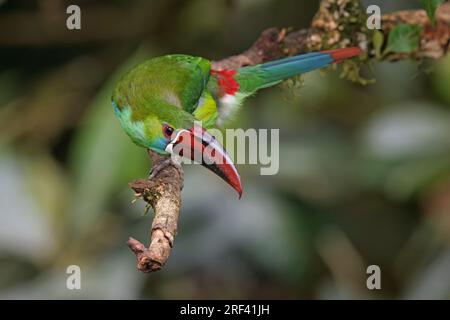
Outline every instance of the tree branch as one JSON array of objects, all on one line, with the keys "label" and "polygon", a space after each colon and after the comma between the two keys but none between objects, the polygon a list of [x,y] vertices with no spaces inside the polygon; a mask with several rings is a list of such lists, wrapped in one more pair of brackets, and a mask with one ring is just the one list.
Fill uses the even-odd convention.
[{"label": "tree branch", "polygon": [[[357,45],[366,50],[368,59],[375,57],[371,40],[371,32],[366,27],[366,16],[363,9],[357,0],[322,0],[320,7],[312,23],[310,28],[292,32],[282,29],[271,28],[264,31],[251,47],[243,53],[212,63],[215,69],[227,68],[233,69],[248,65],[253,65],[279,58],[305,52],[340,47],[345,47]],[[138,262],[137,266],[140,271],[147,272],[159,270],[166,263],[174,243],[181,204],[181,191],[183,183],[183,172],[173,166],[168,166],[161,170],[153,181],[140,179],[130,184],[131,188],[153,208],[155,213],[150,235],[151,241],[148,249],[140,242],[132,238],[128,242],[129,247],[136,254]],[[395,60],[409,58],[440,58],[446,53],[450,38],[450,3],[444,3],[437,12],[437,26],[433,28],[424,10],[399,11],[382,16],[383,30],[386,39],[390,30],[400,23],[420,24],[424,26],[424,31],[421,36],[420,49],[415,52],[406,54],[391,53],[382,58],[388,60]],[[150,151],[154,166],[161,162],[164,158]]]},{"label": "tree branch", "polygon": [[[169,165],[160,170],[157,174],[154,180],[142,179],[137,180],[129,185],[135,192],[137,197],[142,197],[153,209],[155,213],[150,234],[151,243],[148,249],[140,242],[132,238],[128,240],[127,244],[137,257],[137,268],[143,272],[150,272],[159,270],[166,262],[170,254],[177,231],[177,227],[181,203],[181,191],[183,184],[183,178],[184,174],[182,170],[174,166]],[[152,151],[149,151],[149,155],[152,161],[153,168],[167,158]]]}]

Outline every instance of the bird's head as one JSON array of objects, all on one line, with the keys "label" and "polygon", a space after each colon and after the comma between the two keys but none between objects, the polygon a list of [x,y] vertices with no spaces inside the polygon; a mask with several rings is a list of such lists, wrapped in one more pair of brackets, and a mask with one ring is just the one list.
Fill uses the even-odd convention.
[{"label": "bird's head", "polygon": [[[186,104],[183,100],[184,91],[177,91],[176,80],[179,75],[177,69],[173,75],[170,70],[166,72],[161,72],[161,68],[165,70],[168,66],[161,67],[161,59],[153,59],[133,69],[123,76],[113,91],[112,104],[123,129],[137,145],[151,149],[159,153],[184,157],[201,164],[222,178],[238,192],[239,196],[243,193],[239,175],[229,155],[224,148],[213,136],[200,126],[195,125],[197,120],[192,113],[185,110],[182,106]],[[164,78],[160,75],[164,73]]]},{"label": "bird's head", "polygon": [[153,147],[158,152],[186,158],[200,164],[213,172],[224,180],[237,191],[240,198],[242,194],[242,187],[239,174],[230,156],[220,142],[197,122],[186,113],[186,119],[180,119],[179,112],[176,119],[165,118],[157,120],[156,130],[159,130],[154,140]]}]

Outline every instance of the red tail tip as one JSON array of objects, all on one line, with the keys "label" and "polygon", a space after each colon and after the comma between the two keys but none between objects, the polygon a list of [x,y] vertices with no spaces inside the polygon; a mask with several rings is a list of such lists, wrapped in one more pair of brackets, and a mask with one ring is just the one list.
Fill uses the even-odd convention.
[{"label": "red tail tip", "polygon": [[358,47],[351,47],[349,48],[344,48],[332,50],[322,51],[322,53],[326,53],[330,54],[335,61],[341,61],[358,55],[361,54],[362,50]]}]

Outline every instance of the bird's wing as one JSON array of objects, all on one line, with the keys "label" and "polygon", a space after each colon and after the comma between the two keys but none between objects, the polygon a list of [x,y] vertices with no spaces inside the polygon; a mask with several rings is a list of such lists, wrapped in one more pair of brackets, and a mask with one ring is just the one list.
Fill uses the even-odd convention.
[{"label": "bird's wing", "polygon": [[202,126],[205,128],[210,128],[216,126],[216,121],[218,117],[218,110],[216,100],[213,96],[209,90],[205,89],[202,95],[198,101],[197,105],[193,113],[194,117],[202,122]]},{"label": "bird's wing", "polygon": [[113,99],[120,108],[124,106],[130,106],[136,114],[140,114],[144,117],[148,114],[156,114],[163,111],[160,106],[169,105],[180,108],[189,113],[193,113],[204,90],[209,79],[210,73],[210,62],[200,57],[196,57],[185,55],[167,55],[161,57],[155,58],[141,64],[129,72],[122,78],[113,95]]}]

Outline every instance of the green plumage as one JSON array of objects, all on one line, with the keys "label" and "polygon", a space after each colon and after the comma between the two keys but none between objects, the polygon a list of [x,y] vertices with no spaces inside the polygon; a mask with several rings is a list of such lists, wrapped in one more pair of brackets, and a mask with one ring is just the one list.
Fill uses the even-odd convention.
[{"label": "green plumage", "polygon": [[[113,95],[112,99],[117,105],[119,110],[123,107],[127,106],[131,107],[133,114],[133,120],[138,121],[143,121],[150,115],[158,116],[174,124],[182,126],[187,122],[191,123],[193,119],[191,114],[194,110],[195,106],[203,92],[209,78],[209,61],[199,58],[181,55],[171,55],[153,59],[143,63],[133,69],[124,76],[115,89]],[[181,109],[186,112],[180,112]]]},{"label": "green plumage", "polygon": [[287,78],[325,66],[337,60],[341,60],[359,54],[359,48],[337,49],[333,52],[313,53],[287,58],[260,65],[245,67],[236,70],[212,71],[210,62],[203,58],[184,55],[168,55],[149,60],[139,65],[124,75],[113,92],[112,101],[117,116],[124,130],[136,144],[163,153],[170,140],[164,132],[164,128],[168,126],[176,130],[193,128],[195,120],[201,120],[203,127],[208,128],[222,123],[233,115],[244,99],[253,94],[259,89],[274,85]]},{"label": "green plumage", "polygon": [[[162,123],[166,123],[174,128],[191,128],[194,124],[195,118],[192,113],[195,109],[200,98],[204,93],[210,74],[210,62],[202,58],[182,55],[170,55],[157,58],[144,62],[127,73],[120,81],[113,92],[112,101],[121,124],[124,129],[134,142],[144,147],[153,149],[161,153],[160,147],[164,138],[161,129]],[[137,137],[137,132],[143,133]]]}]

